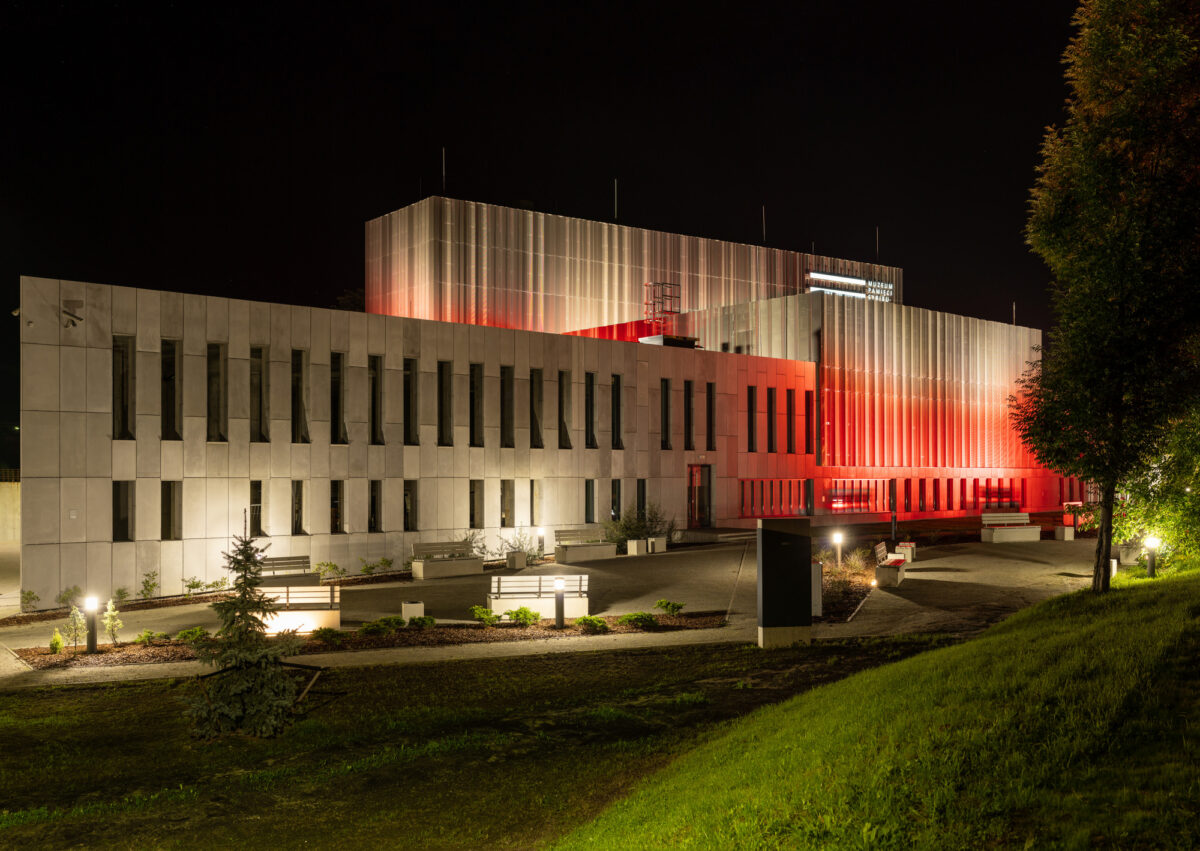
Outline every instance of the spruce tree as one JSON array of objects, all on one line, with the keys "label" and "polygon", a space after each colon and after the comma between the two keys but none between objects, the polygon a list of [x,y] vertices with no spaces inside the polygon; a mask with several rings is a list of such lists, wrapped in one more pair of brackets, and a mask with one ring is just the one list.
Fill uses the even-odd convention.
[{"label": "spruce tree", "polygon": [[107,604],[106,610],[102,617],[103,625],[105,633],[109,636],[110,642],[114,648],[117,647],[119,630],[123,627],[123,623],[119,617],[119,613],[114,604],[114,600],[110,598]]},{"label": "spruce tree", "polygon": [[276,604],[260,590],[264,549],[255,546],[251,537],[237,536],[231,552],[225,553],[226,567],[234,578],[232,597],[211,604],[222,625],[212,640],[196,644],[197,657],[204,662],[222,670],[202,681],[203,693],[190,703],[197,734],[208,737],[239,731],[261,737],[276,735],[290,722],[296,695],[296,682],[282,666],[282,659],[299,651],[300,641],[292,631],[268,637],[264,619],[278,611]]}]

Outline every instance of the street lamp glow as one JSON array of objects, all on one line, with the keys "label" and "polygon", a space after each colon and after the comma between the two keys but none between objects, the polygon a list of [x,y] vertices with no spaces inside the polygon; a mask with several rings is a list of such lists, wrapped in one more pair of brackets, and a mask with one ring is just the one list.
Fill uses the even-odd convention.
[{"label": "street lamp glow", "polygon": [[560,592],[564,590],[565,586],[565,580],[561,577],[556,577],[554,580],[554,589],[556,592]]},{"label": "street lamp glow", "polygon": [[1161,540],[1155,536],[1150,536],[1144,539],[1145,546],[1151,550],[1157,550],[1161,544]]},{"label": "street lamp glow", "polygon": [[84,604],[84,608],[86,612],[95,612],[98,608],[98,599],[94,596],[85,597]]},{"label": "street lamp glow", "polygon": [[843,543],[844,537],[842,532],[837,531],[832,534],[832,540],[834,544],[839,546]]}]

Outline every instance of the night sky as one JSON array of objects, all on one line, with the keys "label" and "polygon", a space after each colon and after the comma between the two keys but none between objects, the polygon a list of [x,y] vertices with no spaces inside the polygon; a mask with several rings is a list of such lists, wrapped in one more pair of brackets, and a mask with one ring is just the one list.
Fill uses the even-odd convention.
[{"label": "night sky", "polygon": [[[880,228],[879,261],[904,268],[906,304],[1010,322],[1015,299],[1018,323],[1048,327],[1047,270],[1024,246],[1022,228],[1044,126],[1062,120],[1065,91],[1061,61],[1076,3],[1048,0],[995,3],[790,3],[773,12],[746,3],[713,9],[636,5],[406,4],[245,3],[246,9],[211,3],[4,2],[0,28],[4,133],[0,135],[0,274],[9,282],[11,339],[19,274],[325,306],[363,282],[363,221],[442,192],[442,148],[447,159],[446,195],[588,218],[612,219],[612,179],[620,179],[620,223],[734,241],[760,242],[764,204],[769,245],[861,260],[875,259],[875,226]],[[16,346],[6,364],[4,423],[16,421]]]}]

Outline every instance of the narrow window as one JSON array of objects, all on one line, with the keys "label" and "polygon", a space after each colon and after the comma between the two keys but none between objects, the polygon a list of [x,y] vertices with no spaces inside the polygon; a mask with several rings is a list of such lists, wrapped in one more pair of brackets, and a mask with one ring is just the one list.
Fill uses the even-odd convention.
[{"label": "narrow window", "polygon": [[404,480],[403,489],[403,523],[405,531],[413,531],[418,529],[418,480]]},{"label": "narrow window", "polygon": [[730,344],[727,342],[722,342],[720,350],[722,352],[729,352],[730,348]]},{"label": "narrow window", "polygon": [[795,391],[793,387],[786,390],[786,452],[793,455],[796,451],[795,434]]},{"label": "narrow window", "polygon": [[804,396],[805,447],[805,454],[812,454],[814,441],[814,428],[813,391],[806,390]]},{"label": "narrow window", "polygon": [[478,529],[483,527],[483,519],[484,511],[483,500],[484,484],[482,480],[474,480],[469,480],[469,527],[473,529]]},{"label": "narrow window", "polygon": [[694,427],[693,404],[693,382],[690,380],[684,380],[683,394],[684,438],[684,449],[689,451],[694,449]]},{"label": "narrow window", "polygon": [[572,449],[572,444],[570,438],[570,420],[571,400],[570,396],[571,378],[569,371],[559,370],[558,375],[558,448],[563,449]]},{"label": "narrow window", "polygon": [[378,533],[383,531],[382,526],[382,480],[370,480],[369,485],[368,528],[369,533]]},{"label": "narrow window", "polygon": [[756,431],[756,421],[757,387],[753,385],[747,387],[747,409],[746,413],[747,419],[746,427],[747,431],[747,452],[753,452],[757,451]]},{"label": "narrow window", "polygon": [[611,482],[610,519],[615,522],[619,520],[621,516],[621,505],[622,501],[621,494],[621,480],[615,477]]},{"label": "narrow window", "polygon": [[585,448],[597,448],[596,429],[595,393],[596,387],[596,373],[586,371],[585,376]]},{"label": "narrow window", "polygon": [[540,449],[544,447],[542,428],[543,400],[543,369],[531,369],[529,385],[530,417],[530,447]]},{"label": "narrow window", "polygon": [[473,447],[484,447],[483,409],[484,405],[483,393],[483,363],[470,363],[469,368],[469,445]]},{"label": "narrow window", "polygon": [[265,349],[260,347],[252,347],[250,353],[250,442],[267,442],[269,438],[268,375],[269,369]]},{"label": "narrow window", "polygon": [[509,528],[515,526],[515,485],[514,480],[502,479],[500,483],[500,527]]},{"label": "narrow window", "polygon": [[646,479],[640,478],[636,480],[636,510],[638,518],[644,518],[646,514],[647,504],[647,500]]},{"label": "narrow window", "polygon": [[134,423],[134,338],[126,336],[114,336],[112,354],[112,387],[113,440],[131,440],[135,438]]},{"label": "narrow window", "polygon": [[932,510],[936,511],[940,510],[940,480],[936,478],[932,480]]},{"label": "narrow window", "polygon": [[161,481],[161,540],[181,540],[182,524],[181,481]]},{"label": "narrow window", "polygon": [[403,419],[404,441],[406,445],[419,445],[418,400],[418,366],[416,358],[405,358],[403,364]]},{"label": "narrow window", "polygon": [[262,537],[266,536],[263,525],[263,484],[261,480],[251,480],[250,485],[249,527],[251,537]]},{"label": "narrow window", "polygon": [[530,497],[530,525],[537,527],[541,522],[541,479],[531,479],[529,491]]},{"label": "narrow window", "polygon": [[347,436],[344,411],[345,385],[345,354],[340,352],[331,352],[330,359],[330,444],[347,444]]},{"label": "narrow window", "polygon": [[291,356],[291,417],[292,443],[309,443],[309,434],[307,420],[307,362],[306,353],[302,350],[293,349]]},{"label": "narrow window", "polygon": [[905,512],[910,512],[912,503],[912,479],[904,479],[904,498],[903,503]]},{"label": "narrow window", "polygon": [[671,438],[670,395],[671,391],[670,384],[670,379],[664,378],[660,380],[660,448],[664,450],[671,450]]},{"label": "narrow window", "polygon": [[452,361],[438,361],[437,366],[437,403],[438,425],[438,446],[453,446],[453,403],[452,386],[453,382],[452,367]]},{"label": "narrow window", "polygon": [[292,535],[302,535],[306,534],[304,526],[304,508],[303,499],[304,485],[303,481],[297,480],[292,480]]},{"label": "narrow window", "polygon": [[515,447],[514,434],[514,366],[500,366],[500,444],[502,448],[511,448]]},{"label": "narrow window", "polygon": [[611,440],[613,449],[623,449],[622,430],[622,377],[618,374],[613,374],[611,389],[611,419],[612,435]]},{"label": "narrow window", "polygon": [[926,497],[926,479],[922,478],[918,480],[918,510],[923,512],[927,510]]},{"label": "narrow window", "polygon": [[383,425],[383,360],[382,356],[375,355],[368,358],[369,423],[370,443],[374,445],[380,445],[384,444]]},{"label": "narrow window", "polygon": [[767,451],[772,453],[777,451],[776,433],[776,388],[772,387],[767,389]]},{"label": "narrow window", "polygon": [[173,340],[161,340],[161,436],[163,440],[181,440],[181,395],[179,391],[180,355],[178,343]]},{"label": "narrow window", "polygon": [[584,523],[595,523],[595,480],[591,479],[585,479],[585,514]]},{"label": "narrow window", "polygon": [[715,415],[716,407],[716,386],[714,382],[706,382],[706,451],[716,451],[716,446]]},{"label": "narrow window", "polygon": [[227,382],[227,364],[224,345],[219,343],[207,343],[207,395],[207,442],[227,442],[228,401]]},{"label": "narrow window", "polygon": [[113,541],[118,542],[134,541],[134,481],[113,481],[112,527]]},{"label": "narrow window", "polygon": [[344,482],[340,480],[330,480],[330,531],[335,534],[345,532],[343,507],[344,503]]}]

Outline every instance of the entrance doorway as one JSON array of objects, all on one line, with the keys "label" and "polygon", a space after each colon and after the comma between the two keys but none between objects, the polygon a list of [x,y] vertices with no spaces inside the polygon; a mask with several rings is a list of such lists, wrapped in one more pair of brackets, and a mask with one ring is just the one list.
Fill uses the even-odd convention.
[{"label": "entrance doorway", "polygon": [[712,526],[712,498],[711,465],[688,465],[688,528],[705,528]]}]

